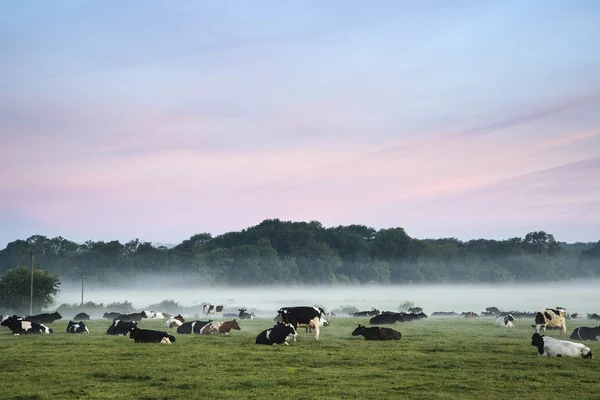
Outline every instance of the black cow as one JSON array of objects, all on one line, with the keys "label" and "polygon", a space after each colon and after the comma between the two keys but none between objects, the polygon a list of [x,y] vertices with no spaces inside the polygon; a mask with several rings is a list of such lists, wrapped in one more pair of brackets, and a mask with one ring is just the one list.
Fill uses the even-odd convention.
[{"label": "black cow", "polygon": [[316,343],[319,339],[320,327],[326,323],[328,323],[325,311],[321,308],[305,306],[301,306],[297,307],[284,307],[279,309],[277,315],[273,320],[280,323],[288,323],[294,326],[296,330],[299,325],[304,326],[308,326],[314,329],[314,339]]},{"label": "black cow", "polygon": [[159,343],[170,344],[175,342],[176,340],[175,336],[171,335],[166,332],[153,330],[144,329],[140,329],[136,327],[130,331],[130,338],[134,339],[135,343]]},{"label": "black cow", "polygon": [[124,336],[130,333],[131,329],[137,328],[137,322],[132,321],[128,321],[114,320],[110,327],[108,328],[107,333],[109,335],[120,335]]},{"label": "black cow", "polygon": [[369,317],[375,316],[380,314],[380,312],[378,309],[374,309],[370,311],[362,311],[356,312],[349,314],[352,315],[354,317],[364,317],[371,316]]},{"label": "black cow", "polygon": [[144,318],[148,318],[148,315],[144,312],[146,311],[141,311],[143,312],[127,314],[122,314],[115,318],[114,319],[114,320],[127,321],[139,322],[140,320]]},{"label": "black cow", "polygon": [[450,317],[459,316],[461,315],[453,311],[448,312],[446,311],[436,311],[432,313],[431,312],[431,316],[440,317]]},{"label": "black cow", "polygon": [[75,320],[90,320],[90,315],[89,315],[85,313],[79,313],[72,319]]},{"label": "black cow", "polygon": [[114,320],[115,319],[119,316],[122,315],[124,315],[124,313],[116,312],[105,312],[103,316],[103,318]]},{"label": "black cow", "polygon": [[356,336],[360,335],[364,336],[365,340],[400,340],[401,337],[401,333],[395,330],[390,328],[380,327],[366,327],[361,325],[357,325],[359,326],[352,332],[352,336]]},{"label": "black cow", "polygon": [[58,320],[62,318],[62,316],[57,312],[53,312],[55,313],[47,314],[41,314],[27,317],[23,320],[27,321],[34,322],[38,324],[43,324],[52,323],[56,320]]},{"label": "black cow", "polygon": [[426,314],[422,312],[416,313],[406,313],[402,312],[400,314],[405,322],[409,322],[415,320],[419,320],[423,318],[427,318],[427,316]]},{"label": "black cow", "polygon": [[11,330],[14,335],[29,334],[49,334],[53,333],[53,330],[41,324],[31,321],[24,320],[20,317],[14,315],[1,322],[1,326],[7,327]]},{"label": "black cow", "polygon": [[369,320],[369,323],[373,325],[378,324],[394,324],[398,321],[401,322],[405,322],[401,314],[397,313],[393,313],[395,314],[381,314],[374,317]]},{"label": "black cow", "polygon": [[600,336],[600,326],[596,327],[579,327],[573,330],[572,335],[571,333],[570,339],[578,340],[582,340],[597,341],[597,336]]},{"label": "black cow", "polygon": [[86,325],[81,321],[77,322],[71,321],[69,321],[66,331],[68,333],[89,333],[89,331]]},{"label": "black cow", "polygon": [[196,321],[191,321],[183,323],[181,326],[177,327],[177,333],[182,334],[200,334],[203,327],[209,323],[213,321],[212,320],[204,321],[194,320]]},{"label": "black cow", "polygon": [[589,314],[588,312],[587,317],[587,319],[596,320],[600,320],[600,315],[596,313]]},{"label": "black cow", "polygon": [[256,338],[256,344],[270,345],[283,344],[288,345],[288,341],[292,338],[295,342],[298,335],[296,329],[290,324],[279,323],[275,325],[274,324],[273,328],[262,331]]},{"label": "black cow", "polygon": [[240,320],[253,320],[255,317],[254,313],[247,313],[245,308],[241,308],[243,309],[239,309],[239,314],[238,316]]}]

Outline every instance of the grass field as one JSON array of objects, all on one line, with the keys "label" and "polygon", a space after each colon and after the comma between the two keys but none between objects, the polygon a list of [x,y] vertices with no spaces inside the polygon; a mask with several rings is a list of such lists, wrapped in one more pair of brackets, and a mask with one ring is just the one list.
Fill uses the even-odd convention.
[{"label": "grass field", "polygon": [[[313,344],[312,335],[300,330],[298,343],[287,346],[261,346],[254,343],[257,334],[273,324],[268,318],[241,322],[242,331],[233,331],[230,336],[175,335],[178,340],[173,344],[136,344],[127,337],[105,335],[109,323],[106,319],[89,321],[90,334],[65,334],[67,319],[50,324],[55,334],[14,336],[5,327],[0,329],[0,399],[293,399],[600,399],[600,345],[596,342],[586,342],[598,359],[542,358],[530,343],[533,331],[530,320],[518,320],[514,329],[495,328],[493,319],[430,318],[394,326],[402,333],[401,341],[373,342],[349,335],[359,322],[367,325],[367,318],[332,318],[330,327],[322,327],[320,344]],[[143,320],[139,326],[143,328],[176,331],[164,327],[163,322]],[[575,326],[595,326],[591,321],[569,321],[569,334]],[[552,330],[549,335],[559,337],[558,332]]]}]

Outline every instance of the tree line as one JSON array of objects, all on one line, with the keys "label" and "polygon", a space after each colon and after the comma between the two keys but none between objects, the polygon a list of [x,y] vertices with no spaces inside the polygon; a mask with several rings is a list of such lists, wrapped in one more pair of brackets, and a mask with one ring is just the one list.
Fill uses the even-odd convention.
[{"label": "tree line", "polygon": [[0,253],[0,275],[21,266],[29,266],[31,253],[35,253],[35,266],[63,280],[80,278],[82,270],[90,281],[115,284],[125,279],[148,274],[181,277],[188,283],[203,284],[225,283],[239,285],[295,283],[348,284],[378,283],[511,282],[552,281],[600,276],[600,241],[593,243],[558,243],[552,234],[540,231],[504,240],[475,239],[464,242],[455,238],[429,239],[411,238],[403,228],[375,229],[361,224],[325,228],[320,222],[291,222],[268,218],[256,226],[216,236],[200,232],[172,247],[158,246],[135,239],[123,244],[118,241],[89,241],[79,244],[61,237],[50,238],[39,235],[11,242]]}]

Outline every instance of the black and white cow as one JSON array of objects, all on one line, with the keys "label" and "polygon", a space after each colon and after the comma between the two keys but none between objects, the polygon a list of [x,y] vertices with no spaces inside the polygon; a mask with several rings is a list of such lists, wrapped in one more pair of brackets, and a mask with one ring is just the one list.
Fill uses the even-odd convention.
[{"label": "black and white cow", "polygon": [[320,327],[329,323],[327,319],[325,311],[321,307],[300,306],[298,307],[284,307],[279,309],[277,315],[274,319],[275,322],[292,324],[297,331],[298,326],[308,326],[314,329],[314,339],[316,343],[319,339]]},{"label": "black and white cow", "polygon": [[90,320],[90,315],[89,315],[85,313],[78,313],[74,318],[73,316],[73,320],[81,320],[79,321],[86,320]]},{"label": "black and white cow", "polygon": [[14,335],[29,334],[49,334],[53,333],[53,330],[41,324],[31,321],[25,320],[20,317],[13,315],[0,323],[1,327],[2,326],[8,327]]},{"label": "black and white cow", "polygon": [[202,328],[206,325],[214,321],[211,320],[207,321],[202,321],[196,320],[194,321],[186,322],[182,324],[183,325],[177,327],[177,333],[182,334],[201,334]]},{"label": "black and white cow", "polygon": [[148,316],[145,318],[152,319],[165,319],[171,317],[171,315],[167,313],[154,311],[144,311],[144,313]]},{"label": "black and white cow", "polygon": [[579,327],[573,330],[572,335],[571,333],[570,339],[578,340],[593,341],[597,341],[597,336],[600,336],[600,326],[596,327]]},{"label": "black and white cow", "polygon": [[352,332],[352,336],[356,336],[361,335],[367,340],[400,340],[401,336],[401,333],[395,330],[390,328],[380,327],[366,327],[361,325],[357,325],[359,326]]},{"label": "black and white cow", "polygon": [[122,314],[115,318],[114,319],[114,320],[138,322],[145,318],[149,318],[145,311],[141,311],[143,312],[127,314]]},{"label": "black and white cow", "polygon": [[495,322],[495,326],[498,327],[513,328],[514,326],[513,321],[515,321],[515,318],[511,315],[513,314],[509,314],[506,316],[502,317],[498,317]]},{"label": "black and white cow", "polygon": [[166,332],[146,329],[140,329],[136,327],[130,331],[130,338],[134,339],[135,343],[157,343],[170,344],[176,342],[176,337]]},{"label": "black and white cow", "polygon": [[398,321],[401,322],[405,322],[401,314],[399,313],[394,313],[392,314],[382,314],[375,316],[369,320],[369,323],[373,325],[380,324],[394,324]]},{"label": "black and white cow", "polygon": [[213,314],[217,317],[221,317],[221,315],[222,311],[227,309],[227,307],[223,305],[217,305],[208,304],[204,305],[203,310],[204,315],[208,315]]},{"label": "black and white cow", "polygon": [[239,313],[238,318],[241,320],[253,320],[255,317],[254,313],[247,313],[245,308],[241,308],[240,310],[239,308]]},{"label": "black and white cow", "polygon": [[566,313],[565,309],[558,308],[556,309],[540,309],[537,313],[535,317],[535,324],[534,326],[537,334],[545,332],[546,327],[555,327],[560,328],[562,334],[567,334],[566,319]]},{"label": "black and white cow", "polygon": [[62,318],[62,316],[57,312],[53,312],[55,313],[38,314],[40,315],[29,316],[25,318],[26,321],[35,322],[39,324],[47,324],[52,323],[56,320],[58,320]]},{"label": "black and white cow", "polygon": [[81,321],[77,322],[71,321],[69,321],[66,331],[68,333],[89,333],[89,331],[86,325]]},{"label": "black and white cow", "polygon": [[125,336],[130,333],[131,329],[137,328],[137,322],[132,321],[128,321],[114,320],[110,327],[108,328],[107,333],[109,335],[120,335]]},{"label": "black and white cow", "polygon": [[536,332],[533,335],[531,345],[537,347],[540,356],[549,357],[565,357],[588,358],[592,359],[592,352],[589,347],[582,344],[553,338],[547,336],[543,336]]},{"label": "black and white cow", "polygon": [[298,335],[296,329],[290,324],[278,323],[271,328],[261,332],[256,338],[256,344],[271,345],[281,344],[288,345],[288,341],[293,340],[295,342]]},{"label": "black and white cow", "polygon": [[108,319],[114,320],[115,319],[121,315],[125,315],[125,313],[117,312],[106,312],[103,314],[103,318]]}]

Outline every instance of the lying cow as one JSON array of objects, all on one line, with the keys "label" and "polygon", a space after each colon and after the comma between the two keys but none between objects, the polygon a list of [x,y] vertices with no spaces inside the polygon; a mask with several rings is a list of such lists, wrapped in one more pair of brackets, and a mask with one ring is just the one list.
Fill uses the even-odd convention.
[{"label": "lying cow", "polygon": [[536,332],[533,335],[531,345],[537,347],[539,355],[547,357],[569,357],[592,358],[592,353],[589,347],[582,344],[553,338],[547,336],[543,336]]},{"label": "lying cow", "polygon": [[386,324],[394,324],[398,321],[401,322],[405,322],[401,314],[399,313],[391,313],[389,314],[380,314],[375,316],[369,320],[369,323],[373,325]]},{"label": "lying cow", "polygon": [[79,321],[86,320],[90,320],[90,315],[87,314],[82,312],[83,313],[79,313],[73,317],[73,320],[81,320]]},{"label": "lying cow", "polygon": [[130,331],[130,338],[134,339],[135,343],[157,343],[170,344],[175,342],[176,340],[175,336],[168,334],[170,333],[160,331],[145,329],[140,329],[136,327]]},{"label": "lying cow", "polygon": [[275,322],[289,324],[293,325],[296,330],[299,325],[314,327],[314,341],[317,342],[319,338],[320,326],[322,326],[326,323],[328,323],[325,311],[321,308],[305,306],[300,306],[298,307],[284,307],[279,309],[277,315],[274,319]]},{"label": "lying cow", "polygon": [[534,326],[537,334],[545,332],[546,327],[556,327],[561,329],[561,333],[567,334],[566,321],[566,311],[563,309],[542,309],[537,312],[535,319],[535,324]]},{"label": "lying cow", "polygon": [[239,308],[239,313],[238,318],[241,320],[252,320],[255,318],[255,314],[253,313],[247,313],[245,308],[241,308],[240,310]]},{"label": "lying cow", "polygon": [[352,332],[352,336],[356,336],[360,335],[364,336],[365,340],[400,340],[401,337],[401,333],[395,330],[390,328],[380,327],[366,327],[361,325],[357,325],[359,326]]},{"label": "lying cow", "polygon": [[144,313],[148,316],[145,318],[152,319],[163,319],[171,317],[172,316],[168,314],[163,312],[149,311],[144,311]]},{"label": "lying cow", "polygon": [[143,319],[146,318],[147,320],[148,316],[145,311],[141,311],[143,312],[127,314],[122,314],[115,318],[114,319],[114,320],[127,321],[139,322]]},{"label": "lying cow", "polygon": [[14,315],[1,322],[1,326],[7,327],[11,330],[14,335],[29,334],[49,334],[53,333],[53,330],[41,324],[34,322],[25,320],[20,317]]},{"label": "lying cow", "polygon": [[374,309],[370,311],[362,311],[351,313],[350,315],[354,317],[368,317],[366,316],[372,317],[380,314],[380,312],[378,309]]},{"label": "lying cow", "polygon": [[263,331],[256,337],[256,344],[271,345],[275,345],[280,344],[289,345],[288,341],[293,340],[295,342],[298,335],[296,330],[291,324],[278,323],[271,328]]},{"label": "lying cow", "polygon": [[108,319],[114,320],[115,319],[121,315],[125,315],[125,313],[117,312],[106,312],[103,314],[103,318]]},{"label": "lying cow", "polygon": [[203,321],[195,320],[197,321],[192,321],[183,323],[181,326],[177,327],[177,333],[182,334],[200,334],[203,327],[208,324],[212,322],[212,320],[207,321]]},{"label": "lying cow", "polygon": [[515,319],[511,314],[507,314],[509,315],[502,317],[498,317],[495,322],[495,326],[498,327],[512,328],[514,327],[513,322]]},{"label": "lying cow", "polygon": [[47,314],[49,313],[30,316],[27,317],[23,320],[27,321],[34,322],[38,324],[48,324],[52,323],[56,320],[58,320],[62,318],[62,316],[57,312],[53,312],[55,313]]},{"label": "lying cow", "polygon": [[108,329],[107,332],[108,335],[118,335],[125,336],[130,333],[131,330],[137,328],[137,322],[132,321],[128,321],[114,320]]},{"label": "lying cow", "polygon": [[600,326],[596,327],[579,327],[573,330],[572,335],[571,333],[570,339],[578,340],[591,341],[597,341],[597,336],[600,336]]},{"label": "lying cow", "polygon": [[71,321],[69,321],[66,331],[68,333],[89,333],[89,331],[86,325],[81,321],[77,322]]},{"label": "lying cow", "polygon": [[172,317],[171,317],[165,322],[165,326],[169,328],[172,328],[181,326],[185,321],[185,320],[181,314],[176,315],[178,316]]}]

